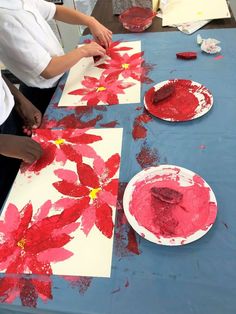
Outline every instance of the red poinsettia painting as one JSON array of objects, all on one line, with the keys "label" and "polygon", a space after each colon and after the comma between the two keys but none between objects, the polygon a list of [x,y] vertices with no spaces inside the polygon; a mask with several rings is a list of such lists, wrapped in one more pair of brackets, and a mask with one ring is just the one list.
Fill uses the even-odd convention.
[{"label": "red poinsettia painting", "polygon": [[86,106],[109,105],[136,103],[140,102],[141,79],[143,75],[144,70],[142,67],[144,60],[140,41],[135,41],[131,42],[113,42],[107,50],[105,57],[101,58],[98,62],[94,62],[94,58],[84,58],[71,68],[61,97],[58,106]]},{"label": "red poinsettia painting", "polygon": [[81,161],[82,156],[93,158],[97,155],[95,151],[89,144],[102,140],[102,137],[92,134],[85,133],[88,129],[82,129],[53,130],[38,129],[34,136],[35,141],[39,142],[43,150],[43,156],[36,162],[31,166],[26,167],[22,167],[22,171],[27,170],[38,172],[49,165],[53,162],[61,162],[63,166],[68,159],[75,162]]},{"label": "red poinsettia painting", "polygon": [[133,83],[129,82],[125,82],[121,80],[118,80],[116,73],[112,73],[108,76],[103,75],[98,79],[94,77],[88,76],[84,77],[84,79],[81,83],[83,88],[78,89],[70,91],[69,95],[82,95],[81,101],[86,101],[88,106],[95,106],[101,102],[104,104],[114,105],[115,104],[119,104],[118,95],[121,94],[125,94],[125,89],[126,89],[134,85]]},{"label": "red poinsettia painting", "polygon": [[71,276],[110,277],[116,205],[122,140],[122,129],[116,128],[109,129],[63,130],[50,130],[46,129],[36,130],[34,137],[46,151],[43,162],[39,161],[18,174],[0,217],[0,272],[7,274],[17,274],[54,275]]},{"label": "red poinsettia painting", "polygon": [[118,183],[118,179],[114,178],[119,168],[120,162],[120,158],[119,154],[113,154],[106,162],[101,158],[97,157],[94,161],[92,166],[85,163],[78,163],[76,172],[59,169],[55,172],[61,181],[56,182],[52,185],[63,195],[75,197],[82,197],[87,200],[88,206],[83,212],[82,215],[81,228],[87,236],[94,224],[107,238],[112,238],[114,224],[112,214],[112,206],[116,206]]},{"label": "red poinsettia painting", "polygon": [[142,64],[145,60],[141,57],[143,56],[143,52],[139,52],[141,53],[136,53],[132,55],[127,54],[129,53],[125,53],[122,55],[118,54],[111,59],[107,59],[106,62],[101,64],[97,65],[97,67],[104,70],[103,74],[105,75],[114,74],[112,75],[117,75],[117,79],[118,78],[120,74],[124,79],[132,78],[135,80],[140,81],[144,71]]}]

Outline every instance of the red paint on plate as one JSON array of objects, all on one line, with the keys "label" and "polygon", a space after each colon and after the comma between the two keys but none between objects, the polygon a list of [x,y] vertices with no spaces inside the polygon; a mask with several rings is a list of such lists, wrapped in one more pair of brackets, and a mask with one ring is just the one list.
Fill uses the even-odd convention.
[{"label": "red paint on plate", "polygon": [[[144,98],[145,107],[151,114],[161,119],[174,122],[175,121],[185,121],[194,119],[201,116],[209,111],[213,103],[213,98],[209,90],[204,86],[198,83],[189,80],[179,79],[162,82],[156,85],[147,91]],[[174,92],[166,98],[162,100],[157,103],[154,102],[154,98],[157,91],[167,84],[173,84],[175,88]]]}]

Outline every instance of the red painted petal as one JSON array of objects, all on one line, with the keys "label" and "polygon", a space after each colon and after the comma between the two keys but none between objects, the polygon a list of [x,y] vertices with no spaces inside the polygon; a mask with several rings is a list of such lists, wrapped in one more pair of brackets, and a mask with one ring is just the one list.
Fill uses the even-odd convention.
[{"label": "red painted petal", "polygon": [[144,52],[140,52],[136,53],[132,55],[131,55],[129,60],[131,61],[135,59],[141,58],[144,54]]},{"label": "red painted petal", "polygon": [[102,140],[102,137],[97,135],[91,134],[87,134],[85,133],[76,137],[71,137],[70,140],[72,143],[87,144],[94,143],[94,142]]},{"label": "red painted petal", "polygon": [[99,101],[98,97],[95,97],[88,99],[87,104],[89,106],[96,106],[99,102]]},{"label": "red painted petal", "polygon": [[47,263],[63,261],[73,256],[73,253],[65,249],[60,247],[61,248],[50,248],[47,250],[39,253],[37,256],[38,261],[42,262],[43,263]]},{"label": "red painted petal", "polygon": [[55,157],[56,147],[55,145],[50,145],[43,149],[43,153],[42,157],[33,164],[29,169],[31,171],[38,172],[49,165],[53,162]]},{"label": "red painted petal", "polygon": [[36,289],[39,295],[43,300],[52,299],[51,282],[50,276],[49,278],[48,276],[46,281],[46,279],[39,280],[35,279],[32,279],[32,282]]},{"label": "red painted petal", "polygon": [[42,263],[37,260],[36,256],[32,255],[30,259],[28,261],[28,267],[34,275],[35,274],[48,275],[53,275],[51,267],[49,263]]},{"label": "red painted petal", "polygon": [[108,93],[107,96],[107,102],[110,106],[111,105],[119,104],[119,100],[116,94]]},{"label": "red painted petal", "polygon": [[107,174],[106,178],[112,178],[116,173],[119,168],[120,164],[120,156],[118,153],[113,155],[105,162],[105,167],[106,171],[105,171]]},{"label": "red painted petal", "polygon": [[32,205],[33,204],[29,203],[24,206],[24,207],[20,212],[21,219],[17,230],[13,232],[13,237],[17,240],[15,241],[21,240],[22,237],[24,233],[27,229],[29,225],[30,221],[31,222],[33,210]]},{"label": "red painted petal", "polygon": [[96,209],[96,221],[95,223],[97,227],[107,238],[111,238],[112,237],[114,225],[112,219],[112,211],[111,207],[104,203],[102,204],[98,204],[97,208]]},{"label": "red painted petal", "polygon": [[71,95],[87,95],[88,91],[87,89],[83,88],[81,89],[77,89],[72,91],[67,94]]},{"label": "red painted petal", "polygon": [[53,185],[57,190],[59,192],[64,195],[75,197],[80,197],[85,196],[89,194],[89,189],[86,187],[81,185],[77,185],[66,181],[57,181],[59,182],[54,182]]},{"label": "red painted petal", "polygon": [[108,69],[108,67],[109,69],[108,64],[102,63],[104,64],[100,64],[96,66],[97,68],[104,69]]},{"label": "red painted petal", "polygon": [[112,180],[108,183],[109,184],[103,186],[103,188],[104,190],[112,193],[113,195],[117,195],[118,189],[118,185],[119,181],[118,179],[114,179]]},{"label": "red painted petal", "polygon": [[93,188],[98,188],[99,186],[99,180],[97,176],[92,167],[84,163],[80,163],[82,164],[77,164],[77,170],[80,181],[82,185],[87,186]]},{"label": "red painted petal", "polygon": [[81,154],[77,154],[79,153],[74,149],[72,145],[67,144],[63,144],[62,146],[61,144],[61,149],[67,157],[69,160],[74,161],[77,163],[80,162],[78,163],[82,162],[82,158]]}]

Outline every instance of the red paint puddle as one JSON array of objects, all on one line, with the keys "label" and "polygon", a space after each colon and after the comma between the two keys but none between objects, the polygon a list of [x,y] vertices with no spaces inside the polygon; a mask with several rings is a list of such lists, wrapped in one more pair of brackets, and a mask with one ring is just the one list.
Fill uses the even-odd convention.
[{"label": "red paint puddle", "polygon": [[141,147],[141,151],[136,155],[136,159],[142,169],[153,166],[157,166],[159,164],[160,160],[157,150],[154,148],[150,148],[145,144]]},{"label": "red paint puddle", "polygon": [[114,252],[116,256],[121,257],[129,256],[134,254],[137,255],[141,254],[140,250],[139,249],[139,245],[137,240],[137,236],[135,232],[128,223],[123,209],[123,196],[127,183],[120,183],[119,185],[117,205],[117,209],[116,226],[114,236]]},{"label": "red paint puddle", "polygon": [[119,124],[117,120],[115,120],[104,124],[100,124],[101,127],[107,128],[111,128],[115,127]]},{"label": "red paint puddle", "polygon": [[[200,230],[207,230],[210,225],[214,222],[216,215],[216,204],[210,201],[210,192],[209,187],[204,186],[204,180],[195,174],[190,185],[186,186],[182,186],[180,183],[180,179],[178,176],[173,179],[167,175],[161,178],[157,175],[156,177],[152,177],[149,181],[145,179],[136,183],[132,198],[130,205],[130,212],[136,219],[140,225],[144,227],[157,236],[157,238],[161,237],[182,237],[186,238]],[[164,189],[165,193],[161,191],[160,195],[153,195],[152,191],[156,188],[157,184],[159,189]],[[172,192],[167,195],[167,189]],[[145,207],[145,212],[139,209]]]},{"label": "red paint puddle", "polygon": [[167,98],[157,103],[153,102],[155,91],[154,87],[148,90],[145,96],[145,99],[148,110],[153,115],[162,119],[168,119],[174,121],[184,121],[192,119],[196,114],[196,110],[199,105],[199,99],[193,94],[196,93],[201,94],[204,99],[200,101],[202,102],[202,107],[207,107],[211,104],[211,100],[209,95],[209,91],[203,86],[191,85],[191,80],[169,80],[170,84],[173,81],[175,88],[175,92]]}]

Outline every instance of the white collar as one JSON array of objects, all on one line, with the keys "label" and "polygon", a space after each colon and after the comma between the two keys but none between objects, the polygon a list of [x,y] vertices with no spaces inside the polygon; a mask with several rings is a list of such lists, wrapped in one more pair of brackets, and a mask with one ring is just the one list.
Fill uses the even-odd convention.
[{"label": "white collar", "polygon": [[23,5],[23,4],[21,0],[0,0],[0,7],[2,8],[9,9],[13,10],[22,9]]}]

